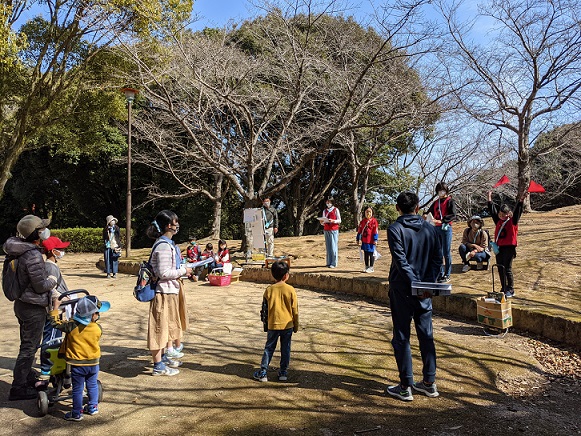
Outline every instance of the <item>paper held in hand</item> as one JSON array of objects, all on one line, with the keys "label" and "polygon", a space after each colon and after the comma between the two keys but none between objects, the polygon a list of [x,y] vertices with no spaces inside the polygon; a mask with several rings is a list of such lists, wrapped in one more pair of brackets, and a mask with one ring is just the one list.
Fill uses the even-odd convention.
[{"label": "paper held in hand", "polygon": [[330,223],[330,220],[326,217],[318,217],[317,219],[322,223],[324,224],[329,223]]},{"label": "paper held in hand", "polygon": [[435,225],[434,220],[434,218],[431,212],[428,212],[428,213],[425,220],[429,223],[433,225]]}]

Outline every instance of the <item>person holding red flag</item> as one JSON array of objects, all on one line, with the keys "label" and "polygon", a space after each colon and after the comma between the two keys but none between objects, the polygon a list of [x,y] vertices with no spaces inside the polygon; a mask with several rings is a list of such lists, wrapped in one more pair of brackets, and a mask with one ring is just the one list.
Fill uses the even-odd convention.
[{"label": "person holding red flag", "polygon": [[498,210],[496,206],[492,201],[492,191],[488,191],[488,209],[495,224],[494,240],[491,244],[496,257],[496,264],[499,265],[498,271],[502,286],[502,291],[508,299],[514,296],[514,280],[512,268],[512,263],[516,255],[518,224],[523,211],[523,204],[529,193],[528,191],[521,195],[516,204],[514,211],[506,204],[502,204]]},{"label": "person holding red flag", "polygon": [[452,238],[452,223],[456,218],[456,209],[455,202],[449,194],[449,189],[447,184],[443,181],[436,184],[435,191],[439,198],[430,206],[429,211],[434,218],[433,223],[436,227],[437,233],[439,237],[444,263],[441,268],[440,276],[437,282],[449,282],[452,268],[451,246]]}]

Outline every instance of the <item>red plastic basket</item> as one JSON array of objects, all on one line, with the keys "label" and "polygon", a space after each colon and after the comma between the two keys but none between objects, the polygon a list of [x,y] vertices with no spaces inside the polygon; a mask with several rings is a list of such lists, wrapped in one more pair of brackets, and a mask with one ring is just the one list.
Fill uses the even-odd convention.
[{"label": "red plastic basket", "polygon": [[209,274],[208,277],[210,285],[217,286],[226,286],[230,285],[231,281],[231,276],[230,274],[226,275],[221,275]]}]

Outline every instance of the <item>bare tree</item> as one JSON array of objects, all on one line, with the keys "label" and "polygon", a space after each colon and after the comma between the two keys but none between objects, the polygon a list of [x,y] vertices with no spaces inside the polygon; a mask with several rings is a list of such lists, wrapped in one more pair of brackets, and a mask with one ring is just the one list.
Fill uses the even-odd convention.
[{"label": "bare tree", "polygon": [[[155,109],[156,125],[174,131],[174,136],[163,147],[172,147],[173,158],[166,162],[176,176],[188,170],[175,161],[195,158],[217,174],[222,174],[248,207],[253,206],[257,198],[281,192],[301,171],[306,162],[317,162],[316,156],[323,157],[353,132],[373,131],[397,130],[394,123],[417,125],[433,114],[433,105],[407,103],[414,98],[421,103],[421,91],[411,85],[420,83],[405,63],[405,54],[370,30],[363,29],[351,20],[327,15],[336,1],[319,10],[314,9],[314,2],[289,3],[285,10],[273,9],[264,17],[243,24],[235,31],[210,30],[194,34],[186,32],[174,34],[170,42],[153,50],[148,46],[125,46],[137,64],[135,77],[149,102]],[[400,91],[398,87],[407,76],[408,83]]]},{"label": "bare tree", "polygon": [[575,123],[562,126],[541,136],[535,144],[532,150],[535,156],[532,162],[532,171],[536,182],[540,183],[545,187],[546,191],[539,203],[534,203],[535,197],[532,199],[534,205],[541,209],[548,209],[581,203],[581,197],[581,150],[581,123]]},{"label": "bare tree", "polygon": [[[528,187],[531,171],[531,158],[535,156],[531,146],[541,132],[562,123],[579,110],[579,92],[581,85],[581,33],[578,28],[581,9],[579,2],[566,0],[492,0],[481,3],[478,8],[478,16],[470,22],[460,22],[459,13],[462,3],[441,0],[435,3],[442,14],[451,43],[447,46],[457,48],[442,53],[441,62],[455,87],[458,105],[478,121],[514,135],[514,150],[518,157],[518,194],[524,192]],[[479,43],[470,32],[478,24],[483,24],[476,19],[485,19],[489,30],[484,42]]]}]

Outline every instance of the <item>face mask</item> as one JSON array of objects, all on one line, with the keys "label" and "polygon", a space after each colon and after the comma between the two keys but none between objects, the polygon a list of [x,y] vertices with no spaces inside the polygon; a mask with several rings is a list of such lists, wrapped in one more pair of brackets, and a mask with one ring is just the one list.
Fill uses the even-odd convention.
[{"label": "face mask", "polygon": [[439,197],[445,197],[446,195],[446,191],[442,190],[438,192]]},{"label": "face mask", "polygon": [[196,241],[192,241],[189,243],[193,246],[197,245],[196,244]]},{"label": "face mask", "polygon": [[327,208],[331,209],[333,205],[331,204],[333,203],[326,203]]},{"label": "face mask", "polygon": [[46,228],[41,232],[40,231],[39,236],[42,241],[47,240],[50,236],[50,229]]},{"label": "face mask", "polygon": [[54,255],[55,253],[55,258],[57,259],[61,259],[65,256],[65,252],[63,252],[59,251],[58,254],[59,252],[58,256],[55,252]]},{"label": "face mask", "polygon": [[266,202],[264,204],[263,202],[263,206],[266,208],[269,208],[270,206],[270,202]]},{"label": "face mask", "polygon": [[481,228],[480,227],[480,224],[478,223],[472,223],[472,228],[477,229]]}]

